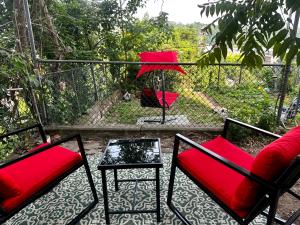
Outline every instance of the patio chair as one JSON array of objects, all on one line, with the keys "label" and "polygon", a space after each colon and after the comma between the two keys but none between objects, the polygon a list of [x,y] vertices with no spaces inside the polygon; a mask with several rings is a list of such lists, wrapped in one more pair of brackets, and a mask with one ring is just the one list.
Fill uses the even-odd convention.
[{"label": "patio chair", "polygon": [[[300,126],[295,128],[287,133],[282,137],[278,135],[238,121],[233,119],[227,118],[225,122],[224,129],[222,135],[204,143],[198,144],[184,136],[177,134],[175,138],[173,155],[167,202],[168,206],[179,218],[185,224],[192,224],[175,207],[172,201],[173,190],[176,168],[178,168],[240,224],[249,224],[257,215],[262,214],[267,217],[267,224],[271,225],[274,220],[281,224],[292,224],[300,214],[299,208],[287,221],[275,217],[278,200],[283,193],[288,193],[299,200],[300,196],[290,190],[299,177],[300,171]],[[255,158],[253,157],[226,139],[230,123],[248,129],[258,134],[262,134],[278,139],[262,149]],[[179,153],[178,154],[180,143],[188,144],[191,148]]]},{"label": "patio chair", "polygon": [[[0,136],[0,140],[2,141],[13,135],[17,135],[22,132],[37,128],[42,139],[43,143],[35,148],[30,150],[24,155],[16,159],[12,160],[0,165],[0,225],[29,204],[50,191],[54,187],[59,184],[62,180],[82,166],[84,166],[85,170],[92,193],[93,201],[70,222],[67,224],[75,224],[91,210],[97,203],[98,199],[85,153],[82,141],[79,134],[63,139],[53,143],[46,143],[46,138],[45,133],[41,125],[39,124],[22,129]],[[80,154],[59,146],[61,144],[74,139],[78,141],[77,142],[80,152]]]}]

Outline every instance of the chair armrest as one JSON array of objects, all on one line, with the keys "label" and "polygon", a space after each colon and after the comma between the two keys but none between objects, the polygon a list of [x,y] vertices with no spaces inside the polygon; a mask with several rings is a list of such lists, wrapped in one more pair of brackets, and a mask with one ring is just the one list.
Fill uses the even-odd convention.
[{"label": "chair armrest", "polygon": [[80,152],[83,159],[84,160],[86,160],[86,156],[82,141],[80,134],[75,134],[75,135],[68,137],[52,143],[46,146],[44,146],[40,148],[35,151],[24,155],[16,159],[10,160],[0,165],[0,169],[7,166],[17,162],[23,160],[36,154],[40,153],[53,147],[69,141],[76,138]]},{"label": "chair armrest", "polygon": [[47,142],[46,137],[45,131],[44,130],[41,124],[37,124],[24,128],[11,132],[8,133],[0,136],[0,140],[1,140],[10,136],[18,134],[26,131],[29,130],[36,128],[38,128],[40,136],[41,136],[43,142],[45,143]]},{"label": "chair armrest", "polygon": [[240,126],[257,132],[260,133],[264,134],[271,137],[276,138],[276,139],[281,137],[280,135],[276,134],[273,133],[262,129],[239,121],[231,118],[226,118],[223,132],[222,136],[225,138],[226,138],[228,129],[229,128],[229,124],[232,123],[236,124]]},{"label": "chair armrest", "polygon": [[257,176],[244,168],[232,162],[210,150],[193,141],[186,137],[180,134],[176,134],[175,138],[173,156],[173,161],[175,157],[176,158],[177,158],[179,146],[180,141],[181,141],[198,150],[229,168],[246,177],[256,182],[266,188],[272,191],[278,189],[276,189],[277,185],[274,183],[272,183],[263,179],[258,176]]}]

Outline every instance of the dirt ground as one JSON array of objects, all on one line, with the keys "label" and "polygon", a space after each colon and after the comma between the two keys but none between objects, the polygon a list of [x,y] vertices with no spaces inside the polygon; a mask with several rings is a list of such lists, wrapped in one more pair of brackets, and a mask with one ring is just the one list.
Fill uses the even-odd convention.
[{"label": "dirt ground", "polygon": [[[279,206],[278,213],[281,218],[286,219],[291,215],[291,213],[300,208],[300,203],[293,197],[287,194],[283,195],[279,202]],[[105,150],[106,145],[110,137],[105,137],[101,138],[83,138],[84,142],[85,149],[87,150],[87,154],[97,154]],[[259,141],[252,139],[248,139],[245,141],[239,142],[237,145],[249,153],[254,156],[261,150],[263,146],[267,144],[271,140],[265,141]],[[163,152],[167,153],[171,153],[173,149],[174,134],[163,134],[159,136],[161,140],[161,147]],[[214,134],[203,132],[190,132],[183,134],[190,138],[198,143],[211,139],[218,134]],[[145,135],[135,134],[137,135],[125,136],[119,136],[114,138],[118,139],[139,138],[147,138],[158,137],[158,134],[149,134]],[[298,181],[293,188],[296,193],[300,193],[300,182]],[[65,147],[68,147],[73,150],[75,145],[76,147],[76,142],[72,142],[65,145]],[[298,218],[297,224],[300,224],[300,220]],[[60,138],[58,136],[53,138]]]}]

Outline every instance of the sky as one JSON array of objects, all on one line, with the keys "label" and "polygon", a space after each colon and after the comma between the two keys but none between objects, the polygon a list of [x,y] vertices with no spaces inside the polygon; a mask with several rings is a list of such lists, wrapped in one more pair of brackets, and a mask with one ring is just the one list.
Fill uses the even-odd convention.
[{"label": "sky", "polygon": [[150,17],[156,17],[161,11],[161,7],[163,12],[167,12],[169,15],[169,21],[172,21],[185,24],[196,22],[200,22],[206,24],[212,21],[212,18],[206,18],[205,15],[201,18],[200,15],[200,8],[196,7],[198,6],[196,5],[206,3],[209,1],[207,0],[148,0],[146,7],[143,8],[138,11],[137,16],[139,18],[143,18],[146,12],[147,13],[148,13]]}]

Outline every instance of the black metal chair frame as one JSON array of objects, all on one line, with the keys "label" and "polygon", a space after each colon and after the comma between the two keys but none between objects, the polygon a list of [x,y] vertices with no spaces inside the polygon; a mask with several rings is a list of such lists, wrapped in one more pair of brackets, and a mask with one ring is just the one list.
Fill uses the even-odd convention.
[{"label": "black metal chair frame", "polygon": [[[267,216],[267,225],[271,225],[274,220],[280,224],[284,224],[288,225],[293,223],[300,215],[300,209],[293,213],[287,221],[276,217],[276,211],[279,198],[285,192],[290,194],[299,200],[300,200],[300,196],[291,190],[290,189],[298,179],[300,175],[300,156],[298,155],[289,166],[275,182],[269,182],[253,174],[247,170],[239,166],[189,139],[180,134],[176,134],[175,138],[169,185],[167,200],[167,204],[180,220],[185,224],[191,224],[177,208],[172,203],[172,199],[176,166],[199,187],[218,204],[232,217],[240,224],[245,225],[250,223],[254,218],[260,214]],[[180,142],[182,142],[198,150],[240,174],[260,184],[264,189],[266,194],[255,204],[249,213],[246,218],[242,218],[231,209],[201,183],[194,178],[188,171],[178,164],[177,158]],[[276,139],[281,136],[233,119],[227,118],[225,122],[224,129],[222,135],[223,139],[227,137],[228,129],[230,123],[246,128],[258,133],[263,134]],[[268,212],[263,211],[269,206]]]},{"label": "black metal chair frame", "polygon": [[[65,178],[76,170],[83,166],[84,166],[85,170],[92,193],[93,197],[93,201],[72,220],[68,225],[73,225],[79,222],[79,220],[85,216],[98,202],[98,198],[95,187],[89,167],[84,148],[82,140],[80,134],[75,135],[71,136],[50,144],[46,146],[40,148],[33,152],[24,155],[16,159],[12,160],[0,165],[0,169],[17,162],[25,159],[34,155],[61,144],[71,140],[76,139],[77,141],[80,153],[83,161],[69,169],[60,176],[56,178],[56,180],[49,184],[41,190],[33,195],[18,207],[11,212],[7,213],[0,207],[0,224],[6,221],[26,206],[50,191],[56,186]],[[45,132],[41,124],[37,124],[32,126],[15,131],[4,135],[0,136],[0,141],[10,136],[18,134],[22,132],[37,128],[44,144],[47,142]]]}]

